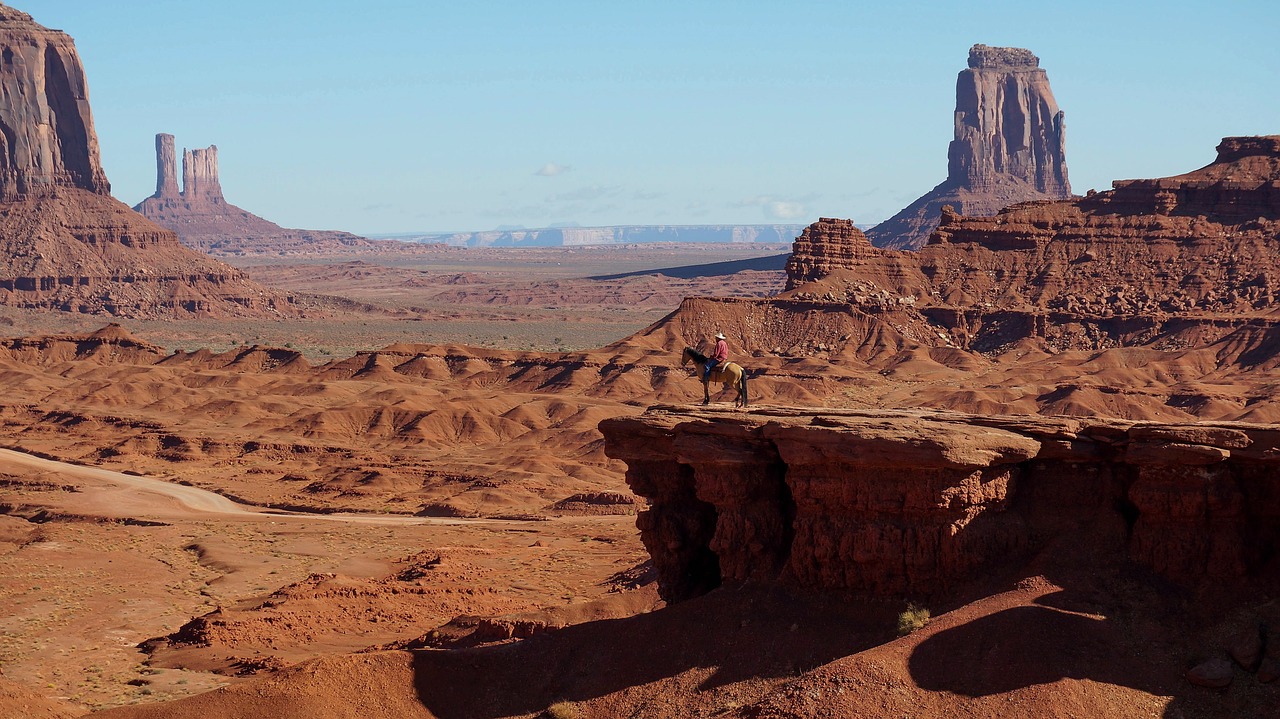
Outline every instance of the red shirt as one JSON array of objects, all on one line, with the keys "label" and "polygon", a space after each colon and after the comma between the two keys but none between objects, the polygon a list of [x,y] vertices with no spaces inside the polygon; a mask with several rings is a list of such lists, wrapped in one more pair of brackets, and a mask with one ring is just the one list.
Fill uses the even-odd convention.
[{"label": "red shirt", "polygon": [[728,357],[728,348],[726,340],[720,339],[722,340],[717,340],[715,348],[711,358],[720,362],[726,361]]}]

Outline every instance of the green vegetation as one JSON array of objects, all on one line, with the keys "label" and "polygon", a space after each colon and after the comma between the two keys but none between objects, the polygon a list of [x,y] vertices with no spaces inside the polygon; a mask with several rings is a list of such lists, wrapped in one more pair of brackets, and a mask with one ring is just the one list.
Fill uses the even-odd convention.
[{"label": "green vegetation", "polygon": [[898,618],[897,631],[899,636],[906,636],[924,627],[930,620],[931,615],[928,609],[913,602],[909,602],[905,611],[899,614]]},{"label": "green vegetation", "polygon": [[549,719],[581,719],[581,712],[575,703],[562,701],[553,704],[546,709],[545,714]]}]

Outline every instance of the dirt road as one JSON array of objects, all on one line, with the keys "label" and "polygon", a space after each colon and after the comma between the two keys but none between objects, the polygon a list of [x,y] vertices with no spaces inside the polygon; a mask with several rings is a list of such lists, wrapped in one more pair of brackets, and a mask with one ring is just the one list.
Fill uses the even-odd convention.
[{"label": "dirt road", "polygon": [[236,502],[214,492],[153,478],[46,459],[7,449],[0,449],[0,471],[7,466],[17,466],[70,478],[86,485],[78,497],[71,499],[75,511],[98,516],[118,518],[123,517],[165,519],[232,519],[286,521],[321,521],[381,525],[398,525],[490,523],[494,520],[344,513],[328,514],[267,510]]}]

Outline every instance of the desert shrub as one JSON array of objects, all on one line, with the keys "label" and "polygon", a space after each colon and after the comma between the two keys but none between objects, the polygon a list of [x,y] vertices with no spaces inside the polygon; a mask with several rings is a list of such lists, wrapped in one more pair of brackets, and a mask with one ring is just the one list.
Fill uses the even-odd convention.
[{"label": "desert shrub", "polygon": [[930,611],[926,608],[916,604],[913,602],[909,602],[906,610],[899,614],[898,618],[897,631],[899,636],[905,636],[914,632],[924,627],[930,620]]},{"label": "desert shrub", "polygon": [[546,709],[545,716],[551,719],[581,719],[581,713],[576,704],[571,702],[561,701],[553,704]]}]

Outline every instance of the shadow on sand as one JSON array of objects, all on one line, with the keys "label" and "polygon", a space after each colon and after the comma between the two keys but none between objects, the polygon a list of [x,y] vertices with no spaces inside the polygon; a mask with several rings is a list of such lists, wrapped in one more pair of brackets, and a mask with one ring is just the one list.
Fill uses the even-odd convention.
[{"label": "shadow on sand", "polygon": [[796,597],[776,589],[725,587],[700,598],[632,618],[591,622],[508,644],[452,651],[424,650],[415,654],[415,685],[420,700],[439,719],[487,719],[537,712],[558,701],[582,701],[649,684],[672,681],[667,688],[678,693],[705,691],[748,679],[783,679],[884,642],[894,637],[898,607],[887,603],[856,603],[830,598]]},{"label": "shadow on sand", "polygon": [[1160,590],[1149,581],[1128,583],[1122,578],[1097,576],[1072,584],[1079,587],[1041,596],[1034,605],[1009,608],[933,635],[920,643],[909,658],[909,673],[921,689],[977,697],[999,694],[1067,679],[1084,680],[1127,687],[1158,697],[1174,697],[1163,712],[1164,719],[1191,719],[1195,717],[1224,717],[1280,719],[1280,686],[1262,684],[1238,667],[1234,683],[1228,690],[1210,690],[1191,685],[1183,676],[1189,667],[1214,652],[1212,645],[1199,646],[1183,629],[1193,623],[1183,604],[1187,596]]}]

